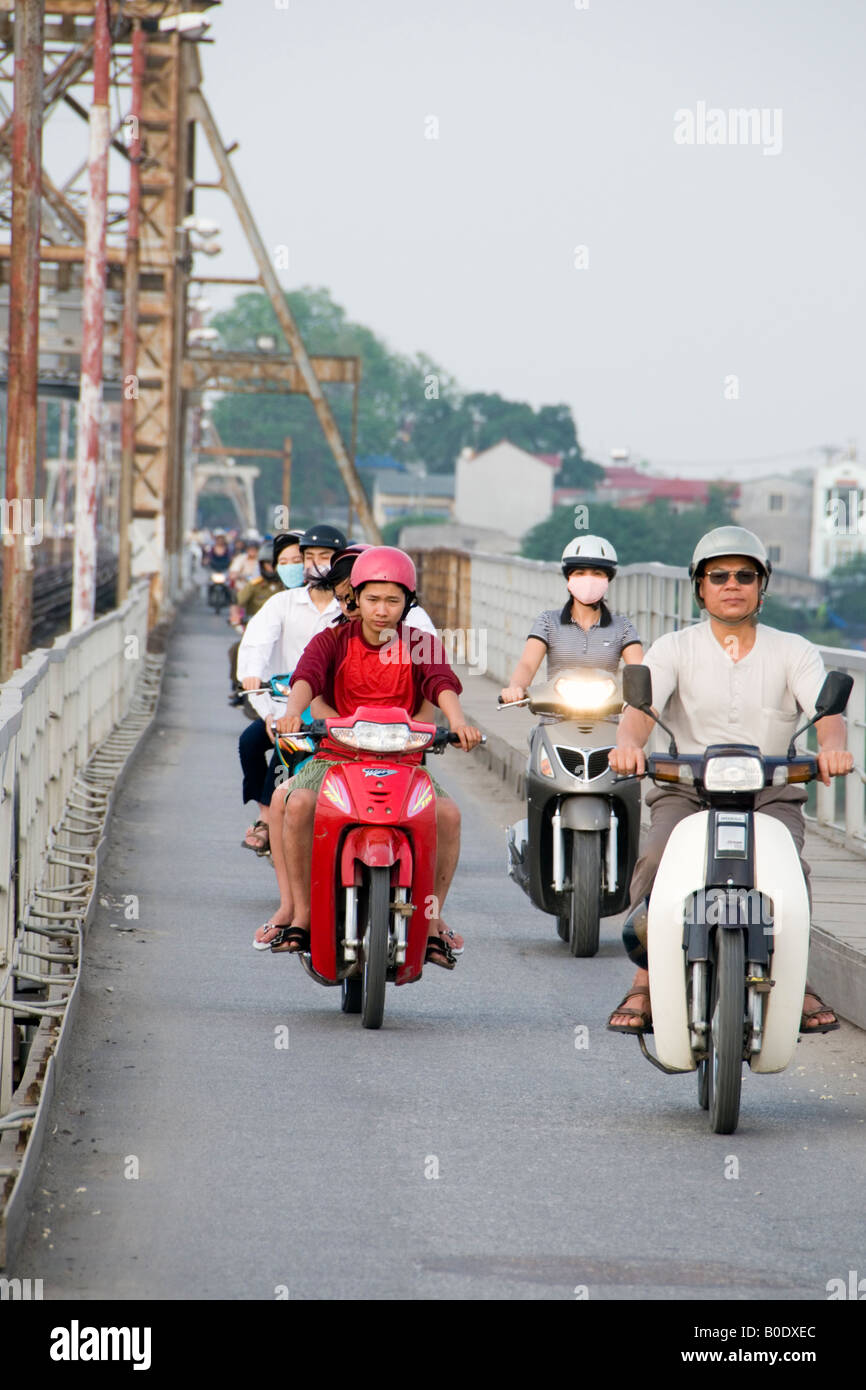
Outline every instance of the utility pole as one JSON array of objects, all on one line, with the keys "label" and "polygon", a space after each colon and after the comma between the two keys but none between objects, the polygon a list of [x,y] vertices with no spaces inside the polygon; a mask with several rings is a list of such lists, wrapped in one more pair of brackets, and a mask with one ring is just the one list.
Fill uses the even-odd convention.
[{"label": "utility pole", "polygon": [[124,291],[122,367],[123,387],[121,410],[121,474],[119,504],[119,535],[117,603],[122,604],[128,593],[131,564],[129,528],[132,515],[136,409],[138,397],[138,380],[136,374],[138,339],[139,268],[140,258],[141,135],[142,89],[145,61],[145,35],[140,22],[135,20],[132,41],[130,126],[129,133],[129,158],[130,166],[126,256]]},{"label": "utility pole", "polygon": [[5,681],[18,669],[29,646],[32,593],[32,556],[26,543],[24,507],[29,511],[29,526],[33,525],[38,499],[34,498],[36,468],[41,196],[41,138],[43,103],[43,56],[44,20],[42,0],[23,0],[16,4],[14,34],[14,109],[12,119],[12,211],[6,471],[6,515],[3,519],[2,658],[0,678]]},{"label": "utility pole", "polygon": [[103,366],[104,303],[105,293],[108,151],[110,140],[109,88],[110,42],[107,0],[96,0],[93,25],[93,102],[90,112],[89,188],[86,219],[80,397],[78,416],[74,572],[71,631],[91,623],[94,615],[97,542],[96,535],[96,504]]}]

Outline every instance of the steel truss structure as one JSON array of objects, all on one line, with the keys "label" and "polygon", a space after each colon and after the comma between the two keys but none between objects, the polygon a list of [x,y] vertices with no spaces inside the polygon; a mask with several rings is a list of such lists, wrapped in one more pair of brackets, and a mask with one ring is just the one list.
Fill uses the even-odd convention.
[{"label": "steel truss structure", "polygon": [[[121,600],[131,576],[151,575],[151,620],[179,593],[183,523],[192,477],[184,456],[187,408],[200,404],[203,390],[298,392],[310,398],[363,529],[375,541],[379,533],[354,466],[354,438],[348,451],[321,385],[332,381],[353,386],[355,420],[361,368],[357,358],[309,358],[205,96],[197,42],[158,24],[181,13],[211,11],[221,0],[127,0],[110,5],[109,139],[110,145],[105,246],[98,270],[109,287],[124,291],[124,480],[121,486]],[[42,164],[38,252],[43,296],[84,285],[90,180],[87,156],[56,181],[45,172],[45,153],[55,112],[74,113],[85,124],[91,116],[99,0],[46,0],[42,7],[42,81],[32,100],[41,103]],[[269,297],[289,351],[265,355],[209,352],[186,344],[189,286],[222,279],[195,273],[195,237],[185,223],[195,215],[197,142],[204,136],[220,175],[215,185],[229,196],[256,262],[258,277],[240,283],[260,287]],[[2,239],[2,227],[12,225],[14,109],[11,94],[17,26],[31,16],[26,1],[0,0],[0,278],[13,283],[27,248]]]}]

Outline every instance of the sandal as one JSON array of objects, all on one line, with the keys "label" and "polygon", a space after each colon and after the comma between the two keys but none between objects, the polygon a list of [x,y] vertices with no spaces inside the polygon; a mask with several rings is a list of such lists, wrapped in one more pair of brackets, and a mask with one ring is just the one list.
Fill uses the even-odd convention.
[{"label": "sandal", "polygon": [[[811,1035],[828,1033],[839,1029],[840,1025],[833,1009],[822,1002],[814,990],[806,989],[805,994],[817,1000],[819,1007],[809,1012],[803,1011],[800,1021],[799,1030],[802,1035]],[[806,1026],[810,1021],[823,1013],[829,1013],[833,1015],[834,1022],[820,1024],[810,1027]]]},{"label": "sandal", "polygon": [[261,951],[267,950],[283,928],[271,922],[266,922],[256,930],[252,944],[254,949]]},{"label": "sandal", "polygon": [[425,955],[425,963],[431,963],[448,970],[453,970],[457,962],[456,954],[446,942],[438,936],[431,936],[428,940]]},{"label": "sandal", "polygon": [[268,824],[261,820],[257,820],[254,825],[248,827],[241,845],[244,848],[250,849],[259,855],[264,855],[270,852]]},{"label": "sandal", "polygon": [[304,928],[293,926],[285,926],[278,929],[278,935],[271,941],[270,950],[274,953],[298,953],[309,951],[311,942],[310,931]]},{"label": "sandal", "polygon": [[[646,989],[634,988],[627,992],[619,1006],[613,1010],[608,1021],[607,1028],[611,1031],[617,1031],[634,1036],[653,1032],[649,993]],[[648,1007],[646,1011],[625,1007],[627,999],[635,997],[646,999]],[[625,1015],[639,1021],[633,1024],[614,1024],[609,1020],[618,1015]]]}]

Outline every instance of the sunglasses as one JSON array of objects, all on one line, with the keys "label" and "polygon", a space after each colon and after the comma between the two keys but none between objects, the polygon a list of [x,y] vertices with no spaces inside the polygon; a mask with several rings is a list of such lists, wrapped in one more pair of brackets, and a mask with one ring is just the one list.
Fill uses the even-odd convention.
[{"label": "sunglasses", "polygon": [[738,584],[743,586],[750,585],[758,579],[758,571],[750,569],[742,569],[735,571],[720,569],[706,572],[705,577],[715,586],[723,586],[728,582],[732,575]]}]

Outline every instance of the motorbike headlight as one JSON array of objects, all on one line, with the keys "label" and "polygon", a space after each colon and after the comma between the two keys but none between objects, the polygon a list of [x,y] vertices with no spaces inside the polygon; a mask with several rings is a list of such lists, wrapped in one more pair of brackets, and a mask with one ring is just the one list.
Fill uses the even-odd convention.
[{"label": "motorbike headlight", "polygon": [[601,679],[580,679],[563,677],[554,681],[554,688],[562,700],[574,710],[592,710],[602,708],[616,697],[617,685],[613,678]]},{"label": "motorbike headlight", "polygon": [[764,772],[762,760],[749,756],[721,756],[709,759],[706,764],[704,774],[704,785],[707,791],[720,792],[729,791],[733,792],[761,790],[764,785]]},{"label": "motorbike headlight", "polygon": [[329,731],[329,737],[346,746],[354,748],[385,753],[413,751],[427,746],[432,738],[432,734],[412,731],[407,724],[381,724],[376,722],[360,720],[349,727],[332,727]]}]

